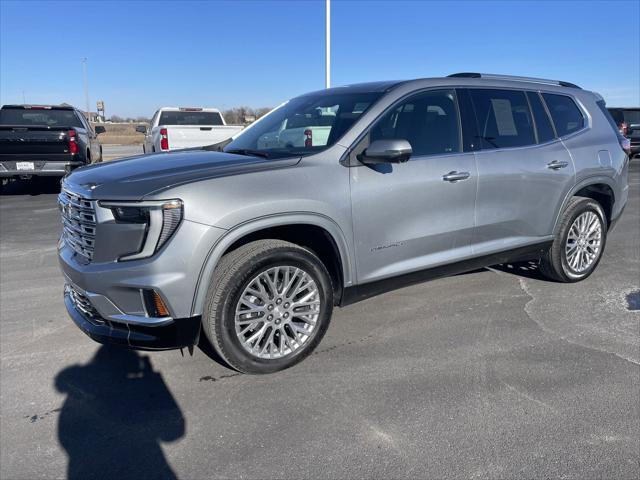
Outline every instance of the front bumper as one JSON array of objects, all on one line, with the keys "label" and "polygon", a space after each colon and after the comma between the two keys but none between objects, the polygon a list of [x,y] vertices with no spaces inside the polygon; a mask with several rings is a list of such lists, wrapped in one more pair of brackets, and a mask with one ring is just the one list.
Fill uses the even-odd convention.
[{"label": "front bumper", "polygon": [[98,316],[88,314],[85,309],[80,308],[77,302],[73,297],[70,287],[66,286],[64,296],[64,300],[67,311],[73,321],[84,333],[97,342],[105,344],[112,344],[142,350],[163,350],[174,349],[192,346],[198,343],[200,331],[201,317],[197,316],[181,319],[175,319],[170,323],[159,326],[145,326],[128,323],[122,323],[108,320]]}]

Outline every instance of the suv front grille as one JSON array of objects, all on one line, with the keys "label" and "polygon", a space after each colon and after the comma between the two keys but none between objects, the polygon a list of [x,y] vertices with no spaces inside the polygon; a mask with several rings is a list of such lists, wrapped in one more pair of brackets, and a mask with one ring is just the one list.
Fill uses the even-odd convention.
[{"label": "suv front grille", "polygon": [[78,195],[63,189],[58,197],[58,202],[61,213],[63,229],[63,237],[66,243],[76,252],[89,260],[93,260],[96,226],[96,219],[94,203]]}]

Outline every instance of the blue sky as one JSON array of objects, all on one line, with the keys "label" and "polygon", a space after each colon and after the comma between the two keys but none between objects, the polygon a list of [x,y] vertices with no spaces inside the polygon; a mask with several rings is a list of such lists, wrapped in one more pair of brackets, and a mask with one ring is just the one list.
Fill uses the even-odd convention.
[{"label": "blue sky", "polygon": [[[109,1],[97,2],[0,0],[0,103],[22,103],[22,91],[28,103],[56,103],[66,101],[84,108],[81,57],[88,57],[89,89],[92,110],[97,99],[104,99],[108,113],[124,116],[150,115],[161,105],[203,105],[224,108],[243,105],[255,107],[274,106],[288,98],[324,86],[324,1]],[[332,1],[332,83],[336,85],[374,80],[440,76],[459,71],[478,71],[562,79],[602,93],[610,106],[640,105],[640,1],[444,1]]]}]

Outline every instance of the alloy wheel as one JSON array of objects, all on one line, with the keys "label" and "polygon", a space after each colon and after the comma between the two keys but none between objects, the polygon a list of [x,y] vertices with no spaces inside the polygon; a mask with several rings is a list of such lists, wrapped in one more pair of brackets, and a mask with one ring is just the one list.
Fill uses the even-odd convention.
[{"label": "alloy wheel", "polygon": [[318,286],[311,276],[301,268],[293,266],[277,266],[268,269],[255,276],[247,285],[241,295],[235,310],[235,332],[243,348],[255,357],[266,359],[279,359],[290,355],[307,343],[315,329],[319,317],[321,300]]},{"label": "alloy wheel", "polygon": [[565,253],[567,265],[575,272],[580,274],[588,270],[597,260],[601,252],[602,238],[603,229],[602,222],[597,214],[592,211],[587,211],[577,216],[569,230],[565,246]]}]

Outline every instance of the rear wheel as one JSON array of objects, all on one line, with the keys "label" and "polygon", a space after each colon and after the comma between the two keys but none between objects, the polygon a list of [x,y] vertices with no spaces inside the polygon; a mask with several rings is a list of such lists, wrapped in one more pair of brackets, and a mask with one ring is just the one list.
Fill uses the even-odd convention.
[{"label": "rear wheel", "polygon": [[570,201],[562,217],[560,227],[552,245],[540,261],[540,271],[548,278],[562,282],[576,282],[587,278],[596,268],[602,256],[606,242],[607,224],[603,209],[598,202],[590,198],[574,197]]},{"label": "rear wheel", "polygon": [[333,293],[330,277],[325,267],[313,252],[294,244],[278,240],[260,240],[243,246],[224,256],[215,270],[208,293],[203,319],[203,330],[217,352],[230,366],[244,373],[272,373],[289,367],[299,362],[309,355],[321,340],[329,324],[333,306]]}]

